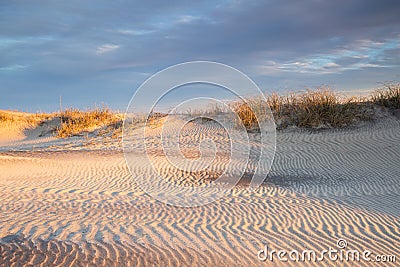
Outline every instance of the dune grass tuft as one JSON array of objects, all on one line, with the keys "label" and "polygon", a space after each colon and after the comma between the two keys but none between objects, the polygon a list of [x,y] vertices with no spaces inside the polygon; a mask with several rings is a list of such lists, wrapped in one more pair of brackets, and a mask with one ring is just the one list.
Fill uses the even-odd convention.
[{"label": "dune grass tuft", "polygon": [[11,124],[18,125],[21,127],[31,128],[36,126],[51,116],[50,114],[41,113],[37,113],[33,114],[21,112],[7,111],[0,111],[0,123],[3,125],[7,125]]},{"label": "dune grass tuft", "polygon": [[379,105],[390,108],[394,108],[396,109],[400,108],[400,83],[387,83],[381,88],[376,90],[371,97],[373,102]]},{"label": "dune grass tuft", "polygon": [[347,126],[356,121],[368,119],[370,118],[368,111],[364,105],[364,103],[360,98],[340,96],[329,89],[324,88],[313,91],[309,91],[299,94],[292,94],[287,97],[283,97],[277,106],[272,105],[272,111],[277,118],[284,122],[283,127],[291,125],[306,128],[334,128]]},{"label": "dune grass tuft", "polygon": [[8,113],[1,111],[0,112],[0,122],[10,122],[14,121],[14,116],[13,116]]},{"label": "dune grass tuft", "polygon": [[274,94],[268,97],[266,102],[256,98],[248,99],[246,104],[243,102],[234,104],[234,109],[244,125],[248,130],[257,126],[257,119],[251,108],[265,109],[269,106],[275,118],[278,130],[290,126],[295,126],[303,128],[334,128],[347,126],[356,121],[361,120],[367,120],[372,118],[372,114],[366,103],[363,99],[352,97],[346,97],[339,95],[331,90],[326,88],[322,88],[314,91],[310,90],[304,93],[293,93],[282,96]]},{"label": "dune grass tuft", "polygon": [[267,110],[267,103],[261,98],[248,98],[245,103],[244,101],[230,103],[231,108],[240,119],[237,123],[242,123],[246,129],[251,130],[259,130],[258,120],[262,118],[257,118],[255,114],[262,114],[265,112],[260,112],[261,109]]},{"label": "dune grass tuft", "polygon": [[89,132],[99,128],[112,125],[117,123],[120,119],[107,108],[103,107],[104,108],[95,108],[91,110],[83,111],[76,109],[68,109],[63,112],[59,115],[61,118],[62,122],[56,130],[56,136],[62,138],[72,136],[79,135],[85,132]]}]

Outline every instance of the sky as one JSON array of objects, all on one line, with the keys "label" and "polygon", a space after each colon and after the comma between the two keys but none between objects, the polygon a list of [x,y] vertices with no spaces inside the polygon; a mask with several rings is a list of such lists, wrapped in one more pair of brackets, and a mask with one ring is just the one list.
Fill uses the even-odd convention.
[{"label": "sky", "polygon": [[158,1],[47,0],[21,1],[4,0],[0,2],[0,109],[14,109],[33,112],[58,110],[60,95],[64,106],[82,108],[105,104],[116,110],[124,110],[136,89],[153,74],[169,66],[187,61],[202,60],[220,62],[236,68],[249,76],[265,93],[294,91],[327,86],[339,91],[357,92],[378,87],[385,81],[400,81],[400,0],[333,0],[209,1],[162,0]]}]

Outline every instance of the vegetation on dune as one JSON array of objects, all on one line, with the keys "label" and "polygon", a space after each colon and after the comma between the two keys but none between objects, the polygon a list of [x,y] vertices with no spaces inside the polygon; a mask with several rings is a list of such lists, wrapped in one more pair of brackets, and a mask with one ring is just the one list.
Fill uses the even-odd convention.
[{"label": "vegetation on dune", "polygon": [[200,116],[198,117],[205,116],[212,116],[220,114],[227,112],[227,107],[220,103],[211,103],[213,104],[209,104],[205,109],[199,108],[188,108],[180,113],[188,115],[194,117]]},{"label": "vegetation on dune", "polygon": [[0,112],[0,122],[10,122],[14,121],[14,116],[11,115],[11,114],[1,111]]},{"label": "vegetation on dune", "polygon": [[304,93],[292,94],[283,97],[275,96],[268,98],[268,102],[271,103],[271,109],[281,128],[292,126],[307,128],[334,128],[347,126],[356,121],[372,119],[372,115],[368,106],[362,99],[354,97],[348,97],[342,96],[326,88],[322,88],[315,91],[308,91]]},{"label": "vegetation on dune", "polygon": [[[299,127],[313,128],[324,127],[341,127],[346,126],[359,119],[369,118],[366,115],[366,110],[360,106],[362,102],[355,98],[342,97],[327,89],[320,89],[316,91],[311,91],[298,95],[294,95],[287,103],[283,103],[286,107],[286,111],[289,121]],[[279,115],[285,119],[286,114],[284,112]]]},{"label": "vegetation on dune", "polygon": [[122,122],[121,118],[119,118],[111,111],[108,108],[104,107],[102,108],[95,108],[91,110],[83,111],[76,109],[67,109],[57,116],[59,116],[61,121],[60,125],[55,131],[57,137],[67,137],[81,134],[85,132],[89,132],[102,127],[107,127],[118,128],[122,126]]},{"label": "vegetation on dune", "polygon": [[247,98],[245,103],[244,101],[229,103],[232,109],[238,117],[241,120],[236,123],[243,124],[247,130],[259,130],[258,120],[261,119],[256,117],[256,114],[263,114],[262,110],[266,111],[268,107],[266,102],[261,98]]},{"label": "vegetation on dune", "polygon": [[400,83],[387,83],[381,88],[376,90],[372,95],[372,101],[377,104],[385,107],[398,109],[399,107],[400,109]]},{"label": "vegetation on dune", "polygon": [[5,111],[0,111],[0,123],[4,125],[5,124],[18,124],[24,126],[28,128],[33,127],[39,124],[43,121],[49,118],[48,114],[39,113],[33,114],[19,112]]},{"label": "vegetation on dune", "polygon": [[257,120],[253,111],[255,106],[258,109],[267,109],[269,106],[277,124],[277,128],[280,129],[290,126],[295,126],[303,128],[328,128],[343,127],[360,120],[367,120],[372,118],[372,112],[367,103],[359,98],[341,96],[329,89],[324,88],[313,91],[310,90],[304,93],[294,93],[283,96],[273,94],[266,99],[266,101],[259,99],[249,99],[244,102],[234,104],[235,111],[247,129],[249,129],[257,127]]},{"label": "vegetation on dune", "polygon": [[[292,126],[314,129],[323,128],[336,128],[348,126],[358,121],[372,120],[376,114],[375,111],[380,108],[384,110],[400,110],[400,83],[387,84],[373,92],[370,97],[361,98],[351,97],[346,97],[326,88],[322,88],[301,93],[293,93],[285,95],[272,94],[265,99],[257,98],[249,98],[244,101],[232,102],[228,104],[237,115],[241,123],[249,130],[259,130],[255,114],[260,114],[269,106],[273,115],[278,129],[283,129]],[[74,109],[68,109],[60,113],[44,114],[45,113],[30,114],[7,111],[0,111],[0,123],[5,124],[20,122],[28,128],[40,125],[50,120],[59,120],[58,126],[54,126],[53,131],[56,136],[61,138],[79,135],[97,130],[97,134],[103,136],[108,135],[115,138],[121,137],[123,116],[114,113],[106,107],[96,108],[85,111]],[[131,116],[130,124],[137,126],[147,124],[150,128],[159,127],[162,123],[166,114],[152,112],[149,116]],[[208,121],[207,115],[214,115],[226,113],[226,108],[219,105],[213,105],[205,110],[190,110],[185,113],[200,117],[205,116],[203,121]]]},{"label": "vegetation on dune", "polygon": [[233,103],[234,109],[244,126],[248,129],[253,129],[258,127],[257,119],[254,113],[258,113],[256,109],[267,109],[269,106],[277,124],[277,128],[280,129],[290,126],[296,126],[302,128],[338,128],[347,126],[358,121],[365,121],[373,119],[374,115],[374,106],[382,106],[396,109],[400,108],[400,84],[392,83],[374,91],[370,97],[347,97],[334,92],[328,88],[320,88],[314,91],[310,90],[302,93],[293,93],[281,96],[277,94],[273,94],[267,97],[265,101],[259,98],[251,98],[241,102]]}]

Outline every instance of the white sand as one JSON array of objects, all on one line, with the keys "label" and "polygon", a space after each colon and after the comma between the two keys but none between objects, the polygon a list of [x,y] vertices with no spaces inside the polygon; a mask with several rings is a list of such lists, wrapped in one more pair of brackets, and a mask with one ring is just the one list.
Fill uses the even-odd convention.
[{"label": "white sand", "polygon": [[[299,262],[260,262],[256,253],[267,244],[270,249],[298,250],[311,249],[318,251],[335,247],[339,237],[347,241],[349,249],[363,251],[368,248],[375,254],[393,254],[397,256],[397,263],[386,263],[385,266],[398,266],[400,255],[400,120],[390,118],[353,129],[313,133],[294,131],[278,132],[276,157],[271,173],[264,186],[252,193],[239,186],[230,191],[229,195],[211,204],[193,208],[181,208],[167,205],[155,200],[138,188],[127,168],[117,141],[112,144],[103,143],[104,139],[94,139],[87,143],[83,137],[63,140],[18,137],[1,148],[0,157],[0,239],[0,266],[24,264],[64,265],[123,266],[147,265],[152,266],[271,266],[275,265],[298,266]],[[321,266],[344,265],[366,266],[372,264],[365,262],[334,262],[326,259],[322,262],[307,262],[299,265]],[[202,129],[202,134],[218,135],[217,129],[210,123],[207,131]],[[135,175],[141,175],[146,171],[139,161]],[[195,157],[196,153],[186,150],[186,155]],[[197,132],[195,124],[188,131]]]}]

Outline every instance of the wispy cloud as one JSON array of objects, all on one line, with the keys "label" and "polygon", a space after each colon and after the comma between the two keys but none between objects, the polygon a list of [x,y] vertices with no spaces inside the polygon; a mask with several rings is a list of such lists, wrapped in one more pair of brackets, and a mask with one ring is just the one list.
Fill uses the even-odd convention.
[{"label": "wispy cloud", "polygon": [[190,23],[197,20],[201,19],[202,18],[198,16],[188,15],[183,15],[179,17],[176,22],[178,23],[187,24],[185,23]]},{"label": "wispy cloud", "polygon": [[0,71],[14,71],[23,69],[27,68],[27,65],[13,64],[15,65],[3,66],[5,67],[0,67]]},{"label": "wispy cloud", "polygon": [[0,37],[0,49],[4,48],[15,47],[19,45],[27,44],[34,45],[40,45],[49,41],[53,41],[55,38],[52,36],[25,36],[23,37],[16,37],[10,38]]},{"label": "wispy cloud", "polygon": [[[40,88],[39,101],[51,103],[50,92],[69,94],[71,89],[82,94],[82,88],[91,88],[85,101],[92,99],[94,90],[101,90],[102,94],[96,94],[98,100],[124,104],[131,91],[143,81],[143,76],[137,73],[153,73],[176,63],[193,60],[205,60],[218,61],[236,67],[255,79],[261,88],[280,88],[280,84],[291,85],[341,84],[346,88],[360,88],[366,84],[373,85],[378,81],[400,80],[400,19],[399,15],[400,1],[389,0],[319,1],[272,0],[266,1],[219,0],[191,1],[176,0],[166,1],[122,1],[89,0],[79,1],[0,1],[0,64],[2,88],[21,94],[30,94],[27,88]],[[127,94],[111,94],[116,89]],[[11,98],[0,101],[13,102]]]},{"label": "wispy cloud", "polygon": [[[351,70],[357,70],[367,68],[383,68],[394,67],[393,65],[388,63],[385,57],[387,52],[397,48],[400,43],[400,39],[391,39],[378,42],[362,39],[364,40],[357,40],[351,44],[339,49],[332,49],[331,53],[319,54],[312,54],[306,57],[300,57],[293,61],[275,62],[277,61],[266,61],[258,66],[259,70],[259,74],[269,74],[280,71],[287,72],[321,74],[343,73],[344,71]],[[400,65],[399,61],[396,65]]]},{"label": "wispy cloud", "polygon": [[146,29],[139,30],[123,29],[119,29],[115,32],[125,35],[139,36],[153,33],[155,31],[153,30],[144,30]]},{"label": "wispy cloud", "polygon": [[108,53],[117,49],[121,47],[119,45],[111,44],[103,44],[105,45],[98,46],[96,49],[96,54],[100,55],[103,54]]}]

